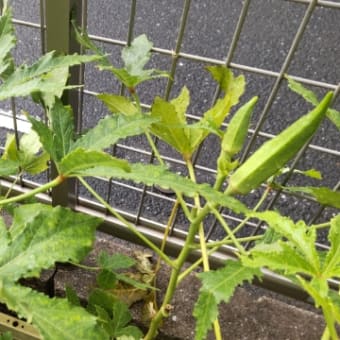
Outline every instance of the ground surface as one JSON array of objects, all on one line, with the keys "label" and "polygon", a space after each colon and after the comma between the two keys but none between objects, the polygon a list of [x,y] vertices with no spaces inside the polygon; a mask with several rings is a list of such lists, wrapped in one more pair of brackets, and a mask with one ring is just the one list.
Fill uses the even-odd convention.
[{"label": "ground surface", "polygon": [[[302,339],[315,340],[320,339],[323,329],[323,322],[322,318],[311,305],[289,299],[251,285],[247,285],[243,288],[239,288],[229,304],[220,304],[220,317],[223,339],[244,340],[298,340]],[[169,318],[163,323],[159,340],[172,339],[181,339],[192,340],[194,337],[195,321],[192,315],[192,309],[195,303],[200,286],[198,279],[193,274],[188,277],[180,284],[172,302],[172,311]],[[80,269],[61,268],[56,277],[56,288],[58,293],[62,295],[66,284],[75,288],[81,297],[86,297],[88,291],[96,285],[95,277],[88,272]],[[106,250],[110,253],[122,253],[133,256],[136,251],[150,252],[142,247],[129,244],[99,233],[94,251],[86,261],[87,264],[93,264],[94,259],[101,250]],[[163,294],[169,274],[169,269],[164,265],[158,275],[157,286],[160,290],[159,296]],[[141,322],[141,302],[134,304],[133,310],[136,322]],[[214,339],[213,333],[207,339]]]}]

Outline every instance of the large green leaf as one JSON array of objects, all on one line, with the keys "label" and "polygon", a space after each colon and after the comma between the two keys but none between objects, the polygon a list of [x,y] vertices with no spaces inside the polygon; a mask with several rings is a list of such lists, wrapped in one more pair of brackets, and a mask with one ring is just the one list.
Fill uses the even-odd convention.
[{"label": "large green leaf", "polygon": [[73,144],[72,149],[81,148],[89,150],[101,150],[110,146],[118,142],[118,140],[131,136],[134,136],[145,132],[154,121],[155,120],[150,117],[139,115],[128,117],[120,115],[113,116],[108,116],[100,120],[96,126],[88,131]]},{"label": "large green leaf", "polygon": [[118,169],[118,171],[126,172],[130,170],[128,163],[124,160],[119,159],[111,156],[103,152],[92,150],[87,150],[79,148],[72,151],[65,157],[62,160],[58,165],[59,172],[64,176],[68,177],[75,176],[80,176],[87,175],[91,171],[93,172],[92,176],[95,176],[96,170],[98,168],[106,167],[107,168],[114,172]]},{"label": "large green leaf", "polygon": [[[290,241],[296,249],[298,253],[303,256],[310,265],[310,266],[314,268],[314,272],[320,272],[320,263],[319,259],[318,254],[315,247],[316,236],[316,232],[314,228],[308,227],[303,221],[299,221],[296,223],[289,218],[281,215],[277,212],[271,211],[264,212],[258,212],[260,213],[252,212],[248,216],[258,218],[268,223],[270,227]],[[284,261],[289,260],[289,258],[285,260]]]},{"label": "large green leaf", "polygon": [[314,198],[321,204],[334,207],[340,209],[340,192],[334,191],[329,188],[325,187],[284,187],[284,189],[293,192],[300,192],[305,193],[313,197]]},{"label": "large green leaf", "polygon": [[196,327],[196,334],[195,339],[204,339],[208,330],[211,328],[211,324],[217,317],[217,305],[223,301],[228,303],[237,286],[246,281],[250,281],[255,277],[253,276],[261,277],[261,271],[257,268],[250,268],[245,266],[239,261],[228,260],[223,268],[217,269],[219,270],[204,272],[197,275],[201,279],[202,285],[199,298],[195,305],[193,313],[197,320]]},{"label": "large green leaf", "polygon": [[9,281],[15,282],[22,277],[33,277],[38,276],[41,270],[49,268],[56,262],[65,262],[69,260],[76,262],[81,261],[91,248],[94,238],[94,233],[96,226],[100,223],[100,219],[77,213],[75,213],[68,209],[60,207],[54,208],[40,204],[33,204],[16,207],[13,223],[9,230],[9,236],[0,238],[1,249],[0,254],[0,277]]},{"label": "large green leaf", "polygon": [[147,185],[156,185],[166,189],[170,189],[176,192],[182,193],[189,197],[193,197],[198,193],[211,203],[221,205],[229,208],[238,213],[245,213],[249,210],[239,200],[215,190],[207,184],[197,184],[188,179],[168,170],[164,166],[137,164],[130,164],[130,171],[125,171],[117,167],[98,166],[93,168],[85,169],[81,172],[83,176],[97,176],[107,178],[117,178],[129,180],[132,180],[138,183],[143,183]]},{"label": "large green leaf", "polygon": [[51,72],[53,72],[57,69],[62,70],[66,67],[68,67],[82,63],[94,61],[98,59],[98,56],[77,55],[77,54],[65,56],[57,56],[55,52],[49,52],[43,56],[31,66],[24,65],[17,68],[6,80],[0,87],[0,100],[7,99],[13,97],[27,96],[33,93],[43,93],[51,95],[60,95],[60,85],[56,83],[54,76],[51,76]]},{"label": "large green leaf", "polygon": [[5,303],[12,310],[18,312],[19,316],[25,318],[28,322],[32,322],[37,328],[45,340],[63,340],[96,339],[100,340],[109,339],[108,336],[97,323],[96,317],[90,314],[83,308],[71,305],[66,299],[56,298],[51,299],[41,293],[32,290],[32,289],[0,280],[0,300]]}]

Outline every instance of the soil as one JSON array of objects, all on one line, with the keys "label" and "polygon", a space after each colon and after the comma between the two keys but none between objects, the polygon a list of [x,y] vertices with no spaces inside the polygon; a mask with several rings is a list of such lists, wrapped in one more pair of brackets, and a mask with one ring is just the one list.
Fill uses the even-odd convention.
[{"label": "soil", "polygon": [[[238,289],[229,304],[220,304],[220,321],[223,339],[245,339],[253,340],[258,339],[297,340],[301,339],[316,340],[321,338],[324,326],[323,318],[314,307],[306,303],[300,302],[252,285],[248,285]],[[192,273],[179,285],[172,302],[172,310],[170,316],[163,324],[158,339],[194,339],[195,320],[192,315],[192,309],[196,300],[200,286],[198,279]],[[63,295],[65,285],[70,285],[78,292],[79,296],[85,299],[89,290],[96,285],[95,275],[84,270],[67,266],[60,267],[55,278],[55,287],[58,295]],[[148,249],[132,244],[99,232],[94,249],[86,260],[85,264],[94,264],[94,259],[101,250],[107,250],[110,254],[121,253],[133,256],[136,251],[142,251],[150,253]],[[169,268],[163,264],[158,276],[157,286],[160,290],[159,296],[164,292],[169,275]],[[143,302],[133,304],[133,315],[137,324],[141,324]],[[215,339],[211,332],[206,339]]]}]

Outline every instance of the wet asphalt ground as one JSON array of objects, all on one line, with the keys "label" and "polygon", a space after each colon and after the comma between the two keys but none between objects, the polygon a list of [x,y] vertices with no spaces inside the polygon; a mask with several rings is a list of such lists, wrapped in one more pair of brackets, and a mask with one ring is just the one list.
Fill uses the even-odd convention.
[{"label": "wet asphalt ground", "polygon": [[[305,12],[306,4],[280,0],[253,0],[251,4],[232,62],[269,71],[279,72]],[[340,80],[340,9],[317,7],[287,72],[292,75],[332,84],[338,84]],[[192,0],[182,45],[181,52],[219,60],[225,60],[242,6],[242,1],[230,0]],[[138,0],[135,21],[134,36],[145,33],[157,48],[175,49],[184,0]],[[179,58],[170,97],[176,96],[182,86],[186,85],[192,94],[189,114],[200,116],[209,108],[215,91],[215,85],[210,76],[204,69],[206,63]],[[123,0],[88,0],[88,32],[92,34],[125,41],[127,37],[131,2]],[[283,82],[262,128],[265,133],[276,134],[310,108],[304,101],[287,89],[287,84]],[[338,156],[309,148],[298,164],[299,169],[315,168],[323,173],[323,181],[308,180],[311,184],[333,186],[339,181],[340,160]],[[241,103],[257,94],[260,98],[250,126],[254,129],[275,81],[273,77],[242,71],[247,80],[247,89]],[[40,56],[40,33],[39,29],[17,26],[19,46],[15,52],[18,62],[30,62]],[[107,74],[100,72],[90,65],[86,68],[85,87],[88,91],[102,92],[118,92],[120,88],[116,80]],[[282,195],[277,205],[282,212],[297,218],[309,219],[317,207],[315,203]],[[147,194],[142,211],[142,216],[165,223],[171,203]],[[116,206],[130,212],[135,212],[141,195],[114,184],[110,202]],[[330,122],[325,121],[314,139],[313,144],[340,152],[340,134]],[[39,22],[39,0],[12,0],[15,19]],[[83,128],[91,127],[100,118],[108,113],[94,96],[85,95],[84,101]],[[197,162],[201,166],[213,168],[219,151],[215,137],[210,137],[204,144]],[[142,85],[138,90],[144,104],[151,104],[155,95],[163,96],[167,80],[161,79]],[[148,66],[169,71],[172,57],[154,54]],[[148,161],[148,156],[118,147],[116,153],[132,161]],[[110,54],[112,62],[120,66],[120,47],[99,43],[101,47]],[[148,149],[146,142],[141,136],[123,142],[128,146]],[[28,100],[17,102],[18,110],[24,109],[33,112],[38,109]],[[198,171],[199,181],[212,182],[214,175],[203,171]],[[99,180],[93,180],[93,184],[103,195],[107,194],[107,185]],[[162,154],[170,156],[177,156],[168,148],[160,143]],[[170,163],[170,167],[185,174],[185,170],[181,165]],[[254,204],[260,193],[255,193],[246,200],[250,204]],[[292,184],[301,184],[302,178],[296,175],[292,180]],[[315,87],[320,97],[326,90]],[[329,208],[324,216],[329,216],[335,212]],[[259,137],[257,146],[266,139]],[[340,99],[334,105],[340,110]],[[8,109],[8,103],[3,103],[2,108]],[[1,143],[5,136],[1,128]]]}]

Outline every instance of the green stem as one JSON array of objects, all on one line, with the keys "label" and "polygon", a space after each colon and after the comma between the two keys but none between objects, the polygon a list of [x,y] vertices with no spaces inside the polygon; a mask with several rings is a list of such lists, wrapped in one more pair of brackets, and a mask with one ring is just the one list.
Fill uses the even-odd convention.
[{"label": "green stem", "polygon": [[145,134],[147,138],[149,144],[155,156],[160,164],[164,166],[165,165],[163,159],[162,159],[160,154],[156,146],[152,137],[149,132],[146,131]]},{"label": "green stem", "polygon": [[77,177],[78,179],[91,194],[115,217],[121,222],[132,232],[139,238],[150,248],[170,266],[172,267],[174,266],[174,262],[165,254],[152,242],[139,231],[136,228],[133,224],[128,221],[115,210],[99,195],[92,188],[82,177]]},{"label": "green stem", "polygon": [[[206,240],[205,236],[203,223],[202,222],[199,224],[199,228],[198,231],[200,243],[201,255],[203,265],[203,269],[206,273],[210,270],[209,257],[209,253],[208,255]],[[195,183],[197,182],[194,167],[192,162],[191,159],[187,159],[186,162],[189,174],[190,179]],[[215,319],[213,323],[214,333],[217,340],[223,339],[222,338],[221,330],[218,318]],[[195,205],[197,209],[198,213],[201,209],[200,200],[199,195],[195,195],[194,199],[195,201]]]},{"label": "green stem", "polygon": [[233,233],[219,212],[213,207],[211,207],[211,210],[215,216],[226,232],[228,236],[233,242],[233,243],[241,254],[245,255],[246,253],[245,249],[243,247]]},{"label": "green stem", "polygon": [[64,178],[65,177],[59,176],[53,180],[47,183],[29,191],[23,194],[18,195],[13,197],[1,200],[0,201],[0,206],[7,204],[18,202],[34,196],[35,195],[46,191],[58,185],[63,182]]},{"label": "green stem", "polygon": [[[256,212],[261,206],[267,197],[271,189],[268,185],[266,189],[263,193],[260,199],[251,211]],[[249,221],[251,217],[246,216],[239,224],[233,230],[233,234],[235,234],[241,229],[242,229],[245,224]]]},{"label": "green stem", "polygon": [[209,212],[209,206],[205,205],[199,212],[191,224],[189,229],[185,243],[175,262],[175,265],[172,269],[169,282],[165,294],[162,304],[160,308],[155,315],[151,321],[148,331],[143,340],[150,340],[154,338],[161,323],[164,317],[168,316],[167,307],[170,303],[178,283],[178,278],[180,274],[180,271],[186,260],[191,250],[191,246],[193,243],[198,230],[200,225],[204,218]]},{"label": "green stem", "polygon": [[96,267],[92,266],[94,267],[84,265],[79,263],[71,262],[73,261],[69,261],[67,262],[74,266],[83,269],[91,271],[97,271],[101,269],[101,267]]},{"label": "green stem", "polygon": [[[214,242],[211,242],[207,243],[207,247],[210,248],[219,247],[230,244],[233,244],[233,241],[227,236],[222,240]],[[247,237],[237,238],[237,240],[241,243],[259,240],[263,238],[263,235],[254,235],[256,236],[251,236]]]},{"label": "green stem", "polygon": [[[214,248],[208,250],[208,254],[209,256],[218,250],[221,246],[229,244],[233,244],[233,241],[229,239],[228,235],[224,240],[219,241],[215,242],[207,243],[208,248],[212,247]],[[202,262],[202,258],[200,258],[178,276],[178,283],[180,282],[188,275],[198,267],[200,266]],[[253,241],[261,239],[264,235],[258,235],[256,236],[251,236],[242,238],[238,238],[239,242],[244,242]],[[200,245],[192,247],[195,249],[201,247],[199,246]]]},{"label": "green stem", "polygon": [[326,328],[322,337],[322,339],[325,339],[337,340],[339,339],[335,325],[335,320],[333,314],[328,305],[327,306],[323,306],[323,312],[327,327]]},{"label": "green stem", "polygon": [[313,225],[313,228],[318,229],[326,228],[331,226],[331,224],[329,221],[327,222],[315,225]]}]

